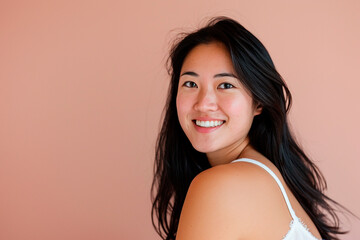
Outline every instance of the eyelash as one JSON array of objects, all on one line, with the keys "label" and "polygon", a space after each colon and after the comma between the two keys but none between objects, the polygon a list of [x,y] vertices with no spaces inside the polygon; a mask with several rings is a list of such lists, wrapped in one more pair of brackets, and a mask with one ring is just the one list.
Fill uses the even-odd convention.
[{"label": "eyelash", "polygon": [[[228,89],[235,88],[234,85],[233,85],[229,83],[224,82],[224,83],[219,84],[219,88],[218,86],[218,88],[223,89]],[[192,88],[197,87],[196,83],[191,81],[187,81],[182,85],[189,88]],[[220,87],[220,86],[224,86],[222,87]],[[226,86],[228,87],[225,87]]]},{"label": "eyelash", "polygon": [[196,83],[189,81],[187,81],[182,85],[189,88],[193,88],[195,86],[189,86],[189,84],[193,84],[197,87]]},{"label": "eyelash", "polygon": [[[221,89],[227,89],[234,88],[234,86],[232,84],[228,83],[224,82],[226,83],[221,83],[219,86],[220,90]],[[227,87],[220,87],[221,86],[223,85],[225,86],[229,86]]]}]

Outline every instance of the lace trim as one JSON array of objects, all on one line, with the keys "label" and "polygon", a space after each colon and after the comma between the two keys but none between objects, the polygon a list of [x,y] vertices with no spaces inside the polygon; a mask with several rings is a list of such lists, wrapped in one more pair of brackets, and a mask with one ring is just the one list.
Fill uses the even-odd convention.
[{"label": "lace trim", "polygon": [[[314,240],[322,240],[317,238],[309,231],[309,230],[308,226],[301,220],[303,219],[297,218],[297,220],[308,233]],[[289,227],[290,229],[289,230],[286,234],[281,240],[285,240],[286,238],[290,233],[292,229],[294,224],[295,224],[295,220],[294,219],[290,221]]]},{"label": "lace trim", "polygon": [[285,236],[282,236],[284,237],[280,240],[283,240],[288,236],[292,229],[293,223],[294,225],[294,220],[291,220],[290,224],[289,225],[289,229]]},{"label": "lace trim", "polygon": [[298,219],[301,224],[307,231],[311,236],[312,237],[317,240],[322,240],[317,238],[310,232],[310,231],[307,225],[303,222],[301,218],[298,218]]},{"label": "lace trim", "polygon": [[302,224],[305,229],[311,233],[309,230],[308,226],[305,224],[301,218],[298,218],[299,222]]}]

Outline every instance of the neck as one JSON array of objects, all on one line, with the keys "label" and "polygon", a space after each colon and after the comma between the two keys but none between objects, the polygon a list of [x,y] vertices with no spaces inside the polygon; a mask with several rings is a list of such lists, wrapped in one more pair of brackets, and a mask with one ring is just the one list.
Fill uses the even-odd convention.
[{"label": "neck", "polygon": [[206,154],[209,162],[212,167],[223,164],[225,164],[229,163],[234,160],[240,158],[244,151],[249,145],[249,139],[247,138],[246,137],[243,141],[237,144],[226,149],[222,149],[215,152],[207,153]]}]

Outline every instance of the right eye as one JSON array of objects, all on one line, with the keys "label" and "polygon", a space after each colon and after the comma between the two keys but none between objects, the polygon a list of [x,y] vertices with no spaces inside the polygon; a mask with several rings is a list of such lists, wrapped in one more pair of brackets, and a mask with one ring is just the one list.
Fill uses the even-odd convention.
[{"label": "right eye", "polygon": [[197,86],[195,82],[189,81],[187,81],[182,85],[187,87],[190,88],[197,88]]}]

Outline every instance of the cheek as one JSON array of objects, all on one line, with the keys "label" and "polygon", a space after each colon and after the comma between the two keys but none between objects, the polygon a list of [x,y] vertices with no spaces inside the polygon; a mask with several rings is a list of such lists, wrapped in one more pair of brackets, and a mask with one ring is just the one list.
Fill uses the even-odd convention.
[{"label": "cheek", "polygon": [[233,118],[238,119],[240,118],[242,121],[246,121],[246,119],[252,119],[253,115],[252,103],[252,99],[245,96],[238,96],[236,97],[223,99],[222,104],[222,108],[229,116]]},{"label": "cheek", "polygon": [[179,119],[181,126],[186,116],[189,111],[189,100],[181,94],[178,94],[176,100],[176,105],[178,117],[178,118]]},{"label": "cheek", "polygon": [[229,114],[233,115],[237,115],[241,113],[242,109],[244,109],[244,105],[243,100],[241,97],[235,96],[225,96],[227,97],[223,97],[220,102],[221,102],[221,108]]},{"label": "cheek", "polygon": [[176,104],[177,110],[178,120],[182,129],[187,136],[187,130],[189,127],[189,122],[187,119],[188,114],[189,112],[189,108],[188,104],[189,104],[184,97],[180,95],[180,96],[178,95],[176,100]]}]

